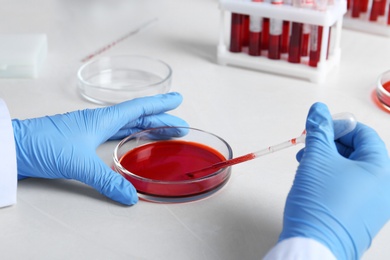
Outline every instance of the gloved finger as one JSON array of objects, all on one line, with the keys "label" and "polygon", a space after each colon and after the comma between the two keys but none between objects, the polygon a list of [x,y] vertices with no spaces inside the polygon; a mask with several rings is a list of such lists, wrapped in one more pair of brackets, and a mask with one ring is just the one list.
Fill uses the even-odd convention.
[{"label": "gloved finger", "polygon": [[313,104],[310,109],[308,115],[306,123],[306,148],[315,147],[319,141],[322,145],[317,147],[324,147],[323,145],[324,143],[328,147],[336,148],[334,142],[334,137],[333,120],[331,115],[326,105],[322,103],[316,102],[318,103]]},{"label": "gloved finger", "polygon": [[[182,119],[178,117],[168,114],[163,113],[163,114],[154,115],[143,117],[131,122],[123,127],[115,134],[109,140],[121,139],[138,131],[152,128],[177,126],[188,127],[188,123]],[[185,134],[182,133],[181,135],[175,134],[175,136],[180,136]]]},{"label": "gloved finger", "polygon": [[96,189],[97,191],[111,199],[125,205],[132,205],[138,203],[138,196],[136,190],[132,184],[123,177],[123,176],[109,168],[101,159],[97,157],[91,159],[88,163],[89,167],[88,168],[89,171],[72,177]]},{"label": "gloved finger", "polygon": [[296,159],[299,163],[301,160],[304,152],[304,148],[303,148],[297,152],[296,157]]},{"label": "gloved finger", "polygon": [[386,159],[387,157],[386,146],[375,130],[361,123],[358,123],[354,131],[338,139],[339,144],[338,148],[339,147],[345,146],[343,155],[349,158],[354,160],[369,161],[373,162],[378,160],[379,158]]},{"label": "gloved finger", "polygon": [[148,97],[138,98],[128,101],[109,107],[102,109],[110,109],[115,111],[110,115],[116,117],[115,120],[126,122],[128,122],[141,117],[152,115],[160,114],[169,111],[178,107],[182,102],[182,95],[176,92],[172,92],[170,93],[157,95]]}]

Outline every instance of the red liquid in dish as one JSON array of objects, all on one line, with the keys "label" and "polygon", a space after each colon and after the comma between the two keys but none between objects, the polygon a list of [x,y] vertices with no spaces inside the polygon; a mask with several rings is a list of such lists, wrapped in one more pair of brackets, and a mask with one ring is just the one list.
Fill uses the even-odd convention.
[{"label": "red liquid in dish", "polygon": [[[378,98],[379,102],[380,102],[385,106],[388,108],[390,108],[390,97],[389,97],[384,93],[385,94],[378,93]],[[383,88],[388,92],[386,93],[390,93],[390,81],[386,82],[382,84]]]},{"label": "red liquid in dish", "polygon": [[389,92],[390,92],[390,81],[388,82],[387,82],[383,84],[383,88]]},{"label": "red liquid in dish", "polygon": [[[186,141],[170,141],[161,141],[144,145],[136,148],[123,155],[120,161],[122,166],[139,177],[122,174],[125,178],[132,182],[138,192],[145,194],[172,197],[189,196],[203,193],[209,191],[225,182],[229,176],[229,171],[225,168],[223,173],[204,179],[199,179],[217,171],[214,170],[208,171],[203,173],[195,179],[190,179],[185,173],[193,171],[226,160],[226,158],[219,152],[207,146],[198,143]],[[150,180],[143,180],[138,177],[149,179]]]}]

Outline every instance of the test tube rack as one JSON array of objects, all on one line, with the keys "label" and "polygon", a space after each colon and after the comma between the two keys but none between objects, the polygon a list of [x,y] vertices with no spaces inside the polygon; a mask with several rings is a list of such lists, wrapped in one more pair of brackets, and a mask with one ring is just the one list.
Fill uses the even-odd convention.
[{"label": "test tube rack", "polygon": [[383,13],[378,15],[375,21],[370,21],[371,12],[373,11],[373,7],[375,0],[366,0],[366,8],[363,10],[361,5],[363,1],[359,3],[360,12],[356,13],[353,6],[358,1],[351,0],[347,0],[350,2],[347,6],[347,12],[344,17],[343,28],[350,29],[366,33],[390,37],[390,23],[389,0],[385,0],[379,1],[385,4],[379,9],[382,9]]},{"label": "test tube rack", "polygon": [[[296,78],[305,79],[315,83],[323,83],[331,70],[339,64],[341,54],[340,41],[343,17],[347,10],[346,0],[335,1],[334,5],[328,7],[326,11],[321,11],[301,8],[285,5],[276,6],[269,3],[261,2],[253,2],[245,0],[219,0],[220,16],[220,31],[219,42],[217,50],[217,62],[221,65],[229,65],[277,74]],[[247,15],[253,15],[268,18],[272,18],[312,25],[323,26],[321,46],[326,46],[321,48],[320,57],[317,67],[310,67],[307,60],[302,59],[301,63],[289,63],[285,56],[278,60],[270,59],[263,55],[259,56],[251,56],[244,50],[238,53],[229,52],[229,46],[226,42],[230,35],[225,14],[237,13]],[[332,45],[328,53],[329,36],[330,28],[332,28]]]}]

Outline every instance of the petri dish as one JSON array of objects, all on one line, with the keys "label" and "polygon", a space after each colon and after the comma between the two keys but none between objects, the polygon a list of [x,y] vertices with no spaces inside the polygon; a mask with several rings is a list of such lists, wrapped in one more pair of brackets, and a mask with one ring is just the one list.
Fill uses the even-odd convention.
[{"label": "petri dish", "polygon": [[110,105],[119,103],[134,98],[154,95],[168,92],[171,86],[172,71],[169,65],[162,61],[151,57],[132,55],[119,55],[117,56],[108,56],[93,60],[82,65],[78,71],[78,88],[79,92],[83,98],[94,103],[105,105]]},{"label": "petri dish", "polygon": [[203,168],[212,164],[218,162],[233,158],[232,149],[226,141],[214,134],[199,129],[188,127],[161,127],[159,128],[147,129],[129,136],[122,140],[116,147],[113,154],[114,169],[134,185],[141,199],[148,201],[164,203],[177,203],[188,202],[202,199],[210,196],[220,190],[229,180],[231,173],[231,167],[205,172],[194,178],[189,177],[186,173]]},{"label": "petri dish", "polygon": [[377,102],[380,107],[389,112],[390,112],[390,70],[388,70],[380,75],[377,80],[376,87],[376,91]]}]

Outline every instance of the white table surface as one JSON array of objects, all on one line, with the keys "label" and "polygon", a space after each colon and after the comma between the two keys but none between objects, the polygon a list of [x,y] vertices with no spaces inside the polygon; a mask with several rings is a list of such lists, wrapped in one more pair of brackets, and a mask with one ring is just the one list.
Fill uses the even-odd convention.
[{"label": "white table surface", "polygon": [[[216,64],[216,49],[219,33],[219,10],[217,0],[178,1],[126,0],[107,1],[47,0],[27,1],[0,0],[0,32],[13,33],[47,33],[49,52],[38,79],[0,79],[0,97],[7,102],[12,117],[22,119],[99,106],[81,99],[77,92],[76,72],[85,56],[125,34],[147,20],[158,18],[155,24],[122,42],[102,55],[125,54],[142,54],[162,59],[173,67],[173,90],[183,93],[184,102],[173,114],[183,117],[191,126],[213,132],[228,141],[237,156],[298,136],[303,129],[308,109],[316,101],[326,102],[332,113],[348,111],[354,113],[359,120],[375,128],[389,147],[390,143],[390,114],[379,109],[370,99],[377,76],[383,71],[390,68],[390,39],[343,29],[341,41],[342,53],[340,66],[330,74],[324,84],[315,84],[308,81]],[[220,192],[204,200],[185,204],[158,204],[142,201],[131,207],[122,206],[104,197],[91,188],[74,181],[60,180],[26,179],[18,183],[18,205],[2,209],[0,213],[0,259],[260,259],[274,245],[281,230],[284,203],[298,165],[294,155],[301,147],[295,147],[261,159],[234,166],[230,181]],[[377,237],[363,259],[387,259],[390,254],[390,226],[386,225]],[[115,143],[106,143],[98,149],[98,153],[109,165]]]}]

